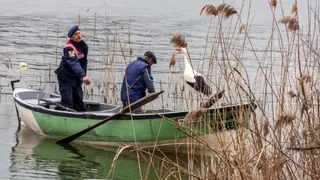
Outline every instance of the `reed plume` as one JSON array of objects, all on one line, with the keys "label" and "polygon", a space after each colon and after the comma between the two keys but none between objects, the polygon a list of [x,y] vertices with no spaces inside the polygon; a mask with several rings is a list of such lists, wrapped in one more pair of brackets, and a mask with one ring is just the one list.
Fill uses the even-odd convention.
[{"label": "reed plume", "polygon": [[212,15],[216,16],[217,15],[217,11],[215,7],[216,6],[210,5],[212,4],[208,4],[204,6],[203,7],[200,12],[200,14],[201,16],[203,12],[207,15]]},{"label": "reed plume", "polygon": [[290,20],[289,21],[287,25],[287,28],[292,31],[298,30],[299,29],[299,25],[297,20],[294,18],[293,18]]},{"label": "reed plume", "polygon": [[292,15],[297,15],[298,11],[298,9],[297,2],[296,2],[292,4],[292,8],[291,11]]},{"label": "reed plume", "polygon": [[185,37],[180,34],[177,34],[175,35],[171,38],[170,43],[174,45],[174,47],[183,47],[183,48],[187,47],[187,42],[185,41]]},{"label": "reed plume", "polygon": [[302,134],[301,132],[303,140],[306,141],[308,139],[309,135],[309,130],[305,128],[302,129]]},{"label": "reed plume", "polygon": [[279,19],[281,20],[278,22],[285,24],[287,28],[288,29],[292,31],[295,31],[299,29],[299,25],[298,21],[294,18],[289,16],[286,16]]},{"label": "reed plume", "polygon": [[281,17],[279,22],[285,24],[286,25],[292,17],[288,16],[283,16],[285,17]]},{"label": "reed plume", "polygon": [[298,79],[298,83],[301,85],[308,83],[311,83],[312,81],[312,77],[308,75],[303,75],[300,77],[296,79]]},{"label": "reed plume", "polygon": [[245,25],[243,24],[241,24],[239,28],[239,33],[242,34],[245,30]]},{"label": "reed plume", "polygon": [[200,16],[203,12],[206,15],[212,15],[216,16],[216,15],[220,14],[226,18],[228,18],[234,14],[238,13],[237,12],[231,5],[224,3],[225,4],[221,4],[216,7],[212,5],[208,4],[203,7],[200,12]]},{"label": "reed plume", "polygon": [[271,177],[277,176],[274,174],[281,172],[283,169],[287,161],[284,157],[275,157],[275,161],[273,165],[270,168],[268,175],[267,175],[266,179],[274,179]]},{"label": "reed plume", "polygon": [[269,0],[269,3],[272,8],[276,8],[277,4],[277,0]]},{"label": "reed plume", "polygon": [[262,132],[264,137],[268,135],[269,133],[269,120],[266,118],[265,117],[262,128]]},{"label": "reed plume", "polygon": [[231,5],[227,4],[222,4],[218,5],[217,9],[217,13],[224,14],[225,17],[228,18],[232,15],[237,13],[237,12]]},{"label": "reed plume", "polygon": [[174,66],[176,64],[175,57],[175,53],[174,50],[170,59],[170,62],[169,67]]},{"label": "reed plume", "polygon": [[296,118],[294,115],[281,115],[277,120],[275,126],[275,130],[278,130],[284,126],[291,124]]},{"label": "reed plume", "polygon": [[298,96],[297,95],[297,94],[291,90],[292,91],[288,91],[288,93],[287,93],[289,97],[293,98]]}]

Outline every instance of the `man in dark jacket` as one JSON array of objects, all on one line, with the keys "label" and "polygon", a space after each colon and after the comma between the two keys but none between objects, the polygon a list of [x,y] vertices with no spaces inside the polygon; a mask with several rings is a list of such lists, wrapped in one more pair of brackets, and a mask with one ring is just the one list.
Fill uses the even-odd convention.
[{"label": "man in dark jacket", "polygon": [[[157,60],[155,56],[151,51],[147,51],[144,55],[143,57],[139,57],[135,60],[129,63],[125,71],[125,73],[121,89],[121,100],[123,104],[123,108],[124,107],[142,98],[146,95],[146,89],[148,89],[148,92],[151,93],[155,92],[155,89],[153,83],[153,78],[151,72],[151,65],[156,64]],[[142,108],[138,108],[133,112],[140,112]]]},{"label": "man in dark jacket", "polygon": [[62,57],[59,68],[55,72],[57,75],[59,85],[59,89],[61,96],[61,104],[66,107],[71,108],[77,111],[86,111],[83,101],[83,97],[82,82],[89,86],[90,80],[87,74],[87,61],[88,47],[86,43],[81,39],[81,35],[80,30],[78,26],[74,26],[69,30],[68,35],[69,39],[67,41],[65,46],[63,50]]}]

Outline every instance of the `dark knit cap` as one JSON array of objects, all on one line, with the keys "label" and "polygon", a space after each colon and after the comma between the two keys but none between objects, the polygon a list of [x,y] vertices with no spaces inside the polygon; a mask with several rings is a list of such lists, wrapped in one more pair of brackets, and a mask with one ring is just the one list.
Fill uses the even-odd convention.
[{"label": "dark knit cap", "polygon": [[78,26],[77,25],[73,27],[69,30],[68,35],[68,37],[70,37],[78,30],[79,30]]},{"label": "dark knit cap", "polygon": [[148,52],[145,52],[144,56],[146,56],[150,58],[152,58],[153,63],[156,64],[157,62],[156,56],[150,51],[146,51]]}]

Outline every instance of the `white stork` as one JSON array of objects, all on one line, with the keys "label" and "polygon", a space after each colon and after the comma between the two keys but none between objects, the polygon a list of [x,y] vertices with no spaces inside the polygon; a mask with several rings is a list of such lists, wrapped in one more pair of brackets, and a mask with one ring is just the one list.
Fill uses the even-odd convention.
[{"label": "white stork", "polygon": [[184,80],[193,88],[198,91],[199,91],[208,96],[209,95],[212,93],[211,87],[205,83],[204,79],[201,75],[201,74],[192,69],[192,67],[189,62],[188,59],[188,54],[186,48],[176,48],[176,50],[183,53],[184,55]]}]

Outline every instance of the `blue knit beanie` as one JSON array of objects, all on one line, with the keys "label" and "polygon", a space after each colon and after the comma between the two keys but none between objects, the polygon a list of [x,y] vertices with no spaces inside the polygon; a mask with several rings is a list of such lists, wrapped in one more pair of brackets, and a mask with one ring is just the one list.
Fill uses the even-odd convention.
[{"label": "blue knit beanie", "polygon": [[79,29],[77,25],[73,27],[69,30],[68,35],[69,39],[78,29],[79,31]]}]

